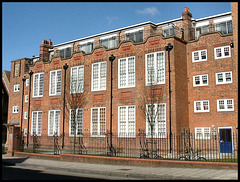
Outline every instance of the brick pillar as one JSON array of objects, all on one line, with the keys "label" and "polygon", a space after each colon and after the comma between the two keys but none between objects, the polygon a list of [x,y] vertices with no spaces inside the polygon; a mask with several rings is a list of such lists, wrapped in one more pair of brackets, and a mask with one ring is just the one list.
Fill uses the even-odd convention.
[{"label": "brick pillar", "polygon": [[9,126],[8,131],[9,129],[8,144],[8,149],[7,154],[11,156],[13,156],[15,150],[16,151],[20,151],[20,127],[17,127],[13,125],[11,126]]}]

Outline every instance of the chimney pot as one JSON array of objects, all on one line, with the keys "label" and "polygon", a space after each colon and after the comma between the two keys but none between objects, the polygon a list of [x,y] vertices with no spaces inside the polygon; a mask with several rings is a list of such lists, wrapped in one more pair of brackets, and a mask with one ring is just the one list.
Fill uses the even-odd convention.
[{"label": "chimney pot", "polygon": [[186,8],[185,6],[184,11],[189,12],[189,8],[187,6]]}]

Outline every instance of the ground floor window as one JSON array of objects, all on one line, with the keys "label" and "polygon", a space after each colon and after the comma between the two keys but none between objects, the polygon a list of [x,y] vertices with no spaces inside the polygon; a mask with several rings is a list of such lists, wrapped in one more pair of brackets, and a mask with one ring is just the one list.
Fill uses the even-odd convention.
[{"label": "ground floor window", "polygon": [[[162,138],[166,138],[166,104],[164,103],[156,103],[154,104],[147,104],[146,107],[146,128],[147,132],[146,133],[147,137],[151,137],[153,133],[153,137]],[[151,132],[151,124],[153,125],[152,129],[153,129],[152,134]]]},{"label": "ground floor window", "polygon": [[70,119],[69,123],[70,125],[69,130],[70,128],[69,134],[70,136],[74,136],[75,133],[75,136],[81,136],[83,132],[83,109],[71,109],[70,112]]},{"label": "ground floor window", "polygon": [[135,137],[136,135],[136,129],[135,112],[135,106],[133,105],[129,105],[131,106],[119,106],[118,110],[119,115],[118,120],[119,120],[118,125],[118,133],[119,137]]},{"label": "ground floor window", "polygon": [[31,135],[34,135],[41,136],[42,132],[42,111],[33,111],[32,114],[32,120],[31,131]]},{"label": "ground floor window", "polygon": [[106,108],[104,107],[95,107],[97,108],[92,108],[91,111],[91,136],[105,136],[106,128]]},{"label": "ground floor window", "polygon": [[210,127],[195,127],[195,139],[210,139]]},{"label": "ground floor window", "polygon": [[48,136],[54,136],[55,134],[59,136],[60,134],[60,110],[49,110],[48,126]]}]

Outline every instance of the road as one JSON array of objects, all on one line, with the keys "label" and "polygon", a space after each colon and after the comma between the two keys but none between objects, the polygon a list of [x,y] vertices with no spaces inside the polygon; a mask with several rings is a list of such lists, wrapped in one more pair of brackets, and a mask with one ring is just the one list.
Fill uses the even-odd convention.
[{"label": "road", "polygon": [[[131,178],[118,177],[110,176],[99,175],[91,174],[83,174],[74,172],[66,172],[54,170],[47,170],[42,167],[35,168],[33,169],[29,167],[21,166],[8,165],[2,164],[2,180],[99,180],[103,179],[104,180],[131,180]],[[134,180],[133,177],[132,180]]]}]

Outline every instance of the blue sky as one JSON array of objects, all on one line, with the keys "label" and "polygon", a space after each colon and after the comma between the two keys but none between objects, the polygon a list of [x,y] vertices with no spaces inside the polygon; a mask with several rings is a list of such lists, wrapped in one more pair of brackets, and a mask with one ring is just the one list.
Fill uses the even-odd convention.
[{"label": "blue sky", "polygon": [[6,2],[2,4],[2,70],[11,70],[11,61],[14,60],[25,57],[32,58],[33,55],[39,55],[40,45],[44,39],[46,40],[51,39],[54,45],[73,40],[116,29],[148,21],[152,21],[154,23],[158,23],[169,20],[179,18],[184,10],[184,7],[189,7],[194,19],[232,11],[230,2],[213,2],[209,3],[201,2],[181,2],[163,2],[155,3],[140,2],[136,3],[118,2],[104,2],[98,3],[94,2],[86,3],[82,2],[78,3],[46,3],[48,2],[40,3],[24,3]]}]

